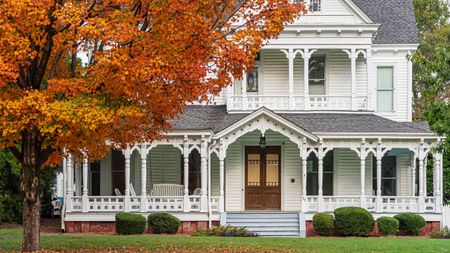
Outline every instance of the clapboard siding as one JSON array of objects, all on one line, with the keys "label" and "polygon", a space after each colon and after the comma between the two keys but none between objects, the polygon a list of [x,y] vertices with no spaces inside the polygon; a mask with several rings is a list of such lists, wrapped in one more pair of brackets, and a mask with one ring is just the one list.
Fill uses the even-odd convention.
[{"label": "clapboard siding", "polygon": [[399,161],[398,163],[400,167],[400,173],[398,173],[399,177],[400,185],[400,194],[398,195],[405,196],[412,196],[412,187],[411,182],[412,184],[411,163],[411,158],[410,154],[399,154],[398,157]]},{"label": "clapboard siding", "polygon": [[212,154],[210,160],[211,158],[211,192],[212,196],[219,196],[219,161],[218,157],[214,154]]},{"label": "clapboard siding", "polygon": [[106,156],[101,160],[100,165],[100,178],[101,176],[100,185],[100,189],[101,195],[105,196],[109,196],[113,194],[112,187],[112,173],[111,162],[112,156],[111,152],[108,152]]},{"label": "clapboard siding", "polygon": [[[334,163],[337,165],[335,179],[336,186],[337,192],[335,195],[344,195],[349,196],[356,195],[360,195],[361,184],[360,175],[360,160],[357,154],[353,151],[349,149],[336,149],[334,159],[338,160]],[[367,195],[370,195],[372,191],[371,180],[371,157],[367,157],[366,161],[365,182],[366,180],[365,190]]]},{"label": "clapboard siding", "polygon": [[262,74],[264,82],[263,86],[263,90],[265,95],[288,95],[288,90],[289,88],[288,83],[289,73],[288,60],[285,54],[279,50],[263,50],[262,53],[262,59],[264,70]]},{"label": "clapboard siding", "polygon": [[351,9],[340,0],[328,0],[326,1],[322,1],[322,8],[321,12],[311,13],[306,15],[302,15],[295,23],[308,23],[321,24],[326,23],[330,24],[331,23],[340,24],[359,23],[363,22]]},{"label": "clapboard siding", "polygon": [[226,166],[225,170],[226,180],[225,192],[226,206],[226,211],[241,211],[242,191],[242,180],[243,176],[242,169],[242,163],[241,165],[242,157],[241,144],[239,140],[229,146],[227,151]]},{"label": "clapboard siding", "polygon": [[[282,156],[284,160],[284,169],[282,186],[284,199],[283,197],[282,201],[284,202],[284,211],[299,211],[301,203],[301,163],[299,154],[300,154],[299,148],[293,143],[285,139],[284,145],[282,151],[283,152]],[[293,184],[290,179],[294,179],[295,181]]]},{"label": "clapboard siding", "polygon": [[334,95],[347,96],[351,95],[351,69],[350,60],[347,54],[340,50],[332,50],[328,55],[329,59],[328,61],[328,72],[329,74],[327,83],[329,84],[328,93],[330,95]]}]

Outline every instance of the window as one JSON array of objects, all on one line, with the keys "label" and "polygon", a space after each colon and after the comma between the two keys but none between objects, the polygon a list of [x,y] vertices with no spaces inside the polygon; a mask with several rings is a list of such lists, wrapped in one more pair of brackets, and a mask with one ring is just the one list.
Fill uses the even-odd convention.
[{"label": "window", "polygon": [[[385,156],[382,158],[381,179],[381,196],[397,196],[397,177],[396,160],[397,162],[396,156]],[[373,157],[373,167],[372,171],[373,177],[373,194],[376,195],[377,185],[377,161],[375,157]]]},{"label": "window", "polygon": [[309,63],[309,94],[312,95],[325,95],[325,56],[321,55],[323,56],[314,56],[310,58]]},{"label": "window", "polygon": [[[198,150],[194,149],[190,152],[189,157],[189,182],[188,184],[189,194],[193,194],[196,188],[200,188],[201,176],[201,156]],[[183,186],[184,184],[184,159],[181,159],[182,164],[181,167],[181,172],[182,176],[181,179]]]},{"label": "window", "polygon": [[[318,160],[317,156],[313,153],[311,153],[307,160],[307,195],[311,195],[313,196],[318,195]],[[333,152],[331,151],[326,154],[323,160],[323,196],[333,196]]]},{"label": "window", "polygon": [[100,194],[100,182],[101,184],[100,175],[100,163],[101,162],[97,161],[90,164],[91,182],[91,187],[90,185],[91,194],[89,195],[95,196],[99,196]]},{"label": "window", "polygon": [[317,12],[321,11],[321,0],[310,0],[310,11],[313,12]]},{"label": "window", "polygon": [[394,75],[393,67],[378,67],[377,70],[377,112],[392,112],[394,109],[393,103],[394,95],[394,87],[393,83]]},{"label": "window", "polygon": [[124,194],[125,188],[125,158],[122,152],[123,151],[113,150],[112,153],[112,164],[111,162],[112,168],[112,188],[113,192],[116,188],[123,194]]},{"label": "window", "polygon": [[252,71],[248,72],[247,73],[247,92],[258,92],[258,67],[255,67]]}]

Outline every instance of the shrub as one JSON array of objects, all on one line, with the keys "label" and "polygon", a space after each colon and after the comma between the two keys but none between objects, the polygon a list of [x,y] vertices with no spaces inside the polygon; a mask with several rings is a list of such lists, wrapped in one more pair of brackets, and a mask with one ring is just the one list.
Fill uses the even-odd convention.
[{"label": "shrub", "polygon": [[392,235],[396,235],[399,231],[399,222],[397,219],[390,217],[381,217],[377,219],[377,221],[378,229],[381,235],[385,236]]},{"label": "shrub", "polygon": [[228,225],[226,226],[215,226],[210,229],[206,228],[202,228],[197,230],[193,235],[194,236],[216,236],[235,237],[256,237],[259,235],[258,234],[251,232],[250,232],[244,227],[235,227]]},{"label": "shrub", "polygon": [[403,213],[405,214],[400,214],[393,217],[399,221],[399,229],[401,234],[404,235],[419,235],[420,232],[422,228],[426,225],[426,221],[425,220],[422,216],[415,214],[407,213]]},{"label": "shrub", "polygon": [[368,236],[370,232],[372,232],[374,224],[374,219],[371,213],[364,209],[359,207],[344,207],[336,209],[334,212],[335,216],[335,226],[336,230],[340,235],[345,236]]},{"label": "shrub", "polygon": [[450,239],[450,232],[448,227],[447,226],[442,229],[443,230],[437,231],[433,231],[430,236],[431,238],[444,239]]},{"label": "shrub", "polygon": [[334,219],[332,215],[331,214],[323,213],[318,213],[313,216],[313,226],[319,235],[324,236],[329,236],[333,234],[334,228]]},{"label": "shrub", "polygon": [[121,212],[118,212],[115,217],[116,233],[119,234],[125,235],[136,234],[140,234],[144,233],[146,225],[146,219],[144,216],[137,214]]},{"label": "shrub", "polygon": [[151,228],[153,232],[153,233],[160,234],[176,234],[181,224],[180,220],[174,216],[168,213],[153,213],[148,216],[148,223]]}]

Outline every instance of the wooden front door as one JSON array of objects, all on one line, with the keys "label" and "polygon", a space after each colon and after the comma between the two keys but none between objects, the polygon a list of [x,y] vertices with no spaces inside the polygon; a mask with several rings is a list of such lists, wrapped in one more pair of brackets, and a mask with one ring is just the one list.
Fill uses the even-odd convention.
[{"label": "wooden front door", "polygon": [[280,147],[271,146],[264,149],[251,146],[253,147],[246,147],[245,158],[245,210],[281,210],[281,190],[280,186],[281,170],[280,158],[281,156],[281,151]]}]

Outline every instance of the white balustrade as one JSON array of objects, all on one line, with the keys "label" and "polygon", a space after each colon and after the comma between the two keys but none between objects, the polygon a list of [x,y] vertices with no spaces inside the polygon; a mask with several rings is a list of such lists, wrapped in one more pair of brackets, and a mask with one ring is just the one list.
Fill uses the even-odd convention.
[{"label": "white balustrade", "polygon": [[[305,100],[304,96],[295,96],[291,97],[284,95],[248,95],[244,96],[238,95],[228,97],[227,104],[227,110],[248,110],[252,111],[262,107],[265,107],[272,110],[304,110],[304,106]],[[308,110],[313,110],[322,111],[329,110],[348,111],[352,110],[352,96],[320,95],[310,95],[306,101]],[[367,97],[363,96],[358,96],[354,98],[355,100],[355,110],[361,111],[362,110],[367,110]]]},{"label": "white balustrade", "polygon": [[150,212],[155,211],[159,211],[174,212],[183,211],[183,202],[184,204],[183,196],[149,196],[148,199],[148,206],[147,210]]},{"label": "white balustrade", "polygon": [[81,212],[82,210],[82,197],[80,196],[72,196],[71,199],[71,206],[70,211],[75,212]]},{"label": "white balustrade", "polygon": [[212,197],[210,198],[211,204],[211,211],[216,212],[217,212],[221,209],[219,209],[220,205],[220,197]]},{"label": "white balustrade", "polygon": [[88,211],[91,212],[113,212],[124,211],[124,196],[89,196],[88,199]]},{"label": "white balustrade", "polygon": [[394,213],[403,212],[418,212],[418,208],[419,198],[417,197],[407,197],[387,196],[383,196],[382,199],[382,208],[383,212],[390,212]]},{"label": "white balustrade", "polygon": [[201,197],[199,196],[189,196],[190,203],[191,207],[190,205],[190,211],[200,211],[201,206],[200,201]]}]

